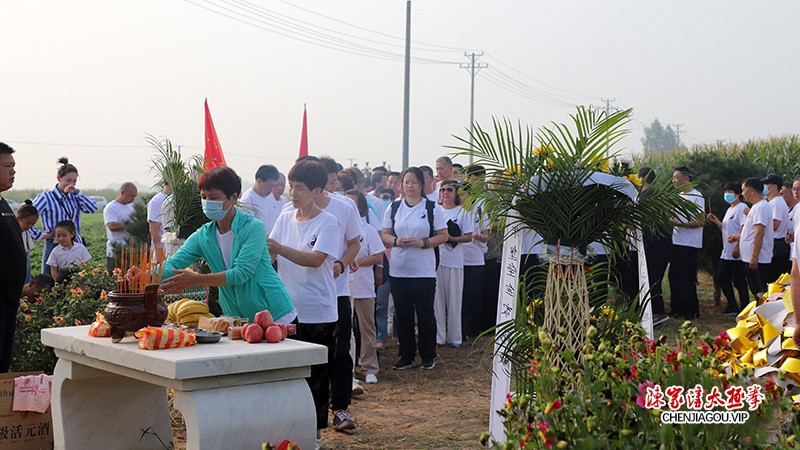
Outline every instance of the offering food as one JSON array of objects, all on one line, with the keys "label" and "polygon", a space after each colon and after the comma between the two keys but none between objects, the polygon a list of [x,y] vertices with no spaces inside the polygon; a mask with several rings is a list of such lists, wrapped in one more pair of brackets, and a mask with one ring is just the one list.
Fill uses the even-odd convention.
[{"label": "offering food", "polygon": [[259,325],[266,330],[269,326],[273,325],[273,318],[271,314],[268,310],[264,310],[255,314],[254,319],[254,323]]},{"label": "offering food", "polygon": [[275,343],[279,342],[285,338],[284,333],[280,326],[272,325],[266,329],[265,334],[265,338],[268,343]]},{"label": "offering food", "polygon": [[227,333],[233,322],[232,318],[228,317],[201,317],[197,325],[198,329],[215,332]]},{"label": "offering food", "polygon": [[249,343],[257,343],[262,341],[264,337],[264,331],[259,324],[247,324],[242,327],[242,335],[245,340]]},{"label": "offering food", "polygon": [[167,321],[174,324],[192,327],[197,327],[200,319],[204,317],[209,318],[215,317],[209,311],[208,305],[202,302],[185,298],[183,298],[168,305]]},{"label": "offering food", "polygon": [[96,320],[92,323],[88,332],[89,336],[96,337],[110,337],[110,326],[103,315],[99,311],[96,315]]},{"label": "offering food", "polygon": [[231,340],[238,340],[243,339],[242,332],[243,326],[234,326],[229,329],[228,335]]},{"label": "offering food", "polygon": [[134,335],[140,340],[138,345],[140,349],[153,350],[183,347],[193,346],[196,342],[195,333],[191,331],[187,331],[179,329],[167,329],[153,326],[140,329]]}]

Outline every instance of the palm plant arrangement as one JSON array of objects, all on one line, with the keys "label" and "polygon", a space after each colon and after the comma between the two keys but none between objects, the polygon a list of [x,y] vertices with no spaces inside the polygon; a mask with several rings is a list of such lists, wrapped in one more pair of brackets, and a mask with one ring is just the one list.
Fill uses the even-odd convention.
[{"label": "palm plant arrangement", "polygon": [[184,239],[208,221],[202,210],[199,191],[197,183],[203,171],[203,163],[201,155],[194,155],[189,161],[184,161],[180,153],[174,149],[170,140],[166,138],[159,138],[149,135],[145,139],[157,153],[152,162],[152,170],[158,175],[160,180],[168,182],[172,187],[171,200],[164,203],[164,214],[171,217],[172,227],[177,230],[177,237]]},{"label": "palm plant arrangement", "polygon": [[[484,208],[493,220],[518,220],[524,228],[535,231],[546,245],[549,262],[544,301],[544,329],[553,339],[552,363],[562,367],[567,367],[561,356],[566,350],[580,358],[589,318],[589,300],[584,263],[587,245],[592,242],[600,242],[612,258],[625,254],[631,230],[642,229],[657,233],[665,228],[663,221],[671,215],[694,216],[698,213],[694,205],[679,196],[680,192],[665,180],[656,187],[654,194],[636,201],[637,191],[631,179],[607,173],[619,151],[611,151],[627,133],[624,127],[629,120],[631,109],[609,114],[590,108],[580,107],[572,117],[572,127],[562,124],[553,124],[536,132],[530,127],[515,126],[507,120],[493,120],[493,134],[476,125],[473,135],[474,147],[453,146],[459,153],[472,156],[476,164],[483,165],[490,180],[472,185],[473,199],[484,202]],[[456,138],[468,145],[470,139]],[[527,299],[522,299],[524,307],[531,302]]]}]

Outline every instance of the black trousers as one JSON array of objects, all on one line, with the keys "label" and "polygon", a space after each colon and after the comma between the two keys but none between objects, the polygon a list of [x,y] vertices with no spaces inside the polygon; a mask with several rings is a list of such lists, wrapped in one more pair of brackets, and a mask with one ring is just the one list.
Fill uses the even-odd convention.
[{"label": "black trousers", "polygon": [[752,270],[747,263],[743,263],[746,265],[746,276],[748,285],[752,294],[757,297],[761,294],[767,292],[767,281],[771,275],[771,264],[763,263],[765,264],[759,263],[757,270]]},{"label": "black trousers", "polygon": [[14,339],[16,329],[17,309],[8,309],[0,306],[0,373],[7,373],[10,369],[12,360]]},{"label": "black trousers", "polygon": [[[436,335],[437,329],[433,306],[436,284],[436,278],[401,278],[391,277],[391,290],[395,305],[400,358],[413,362],[418,348],[420,356],[423,360],[432,360],[436,355]],[[414,334],[415,320],[415,314],[418,321],[418,346]]]},{"label": "black trousers", "polygon": [[464,275],[461,316],[462,326],[462,335],[473,338],[483,331],[479,322],[481,314],[481,302],[483,295],[483,287],[485,280],[485,266],[464,266]]},{"label": "black trousers", "polygon": [[[728,308],[742,309],[749,303],[750,299],[748,291],[748,284],[746,271],[748,270],[746,264],[739,260],[730,260],[720,259],[717,268],[717,283],[726,299]],[[738,305],[734,294],[734,286],[738,292],[739,298]]]},{"label": "black trousers", "polygon": [[649,282],[651,287],[650,294],[653,314],[665,314],[662,283],[668,265],[670,261],[672,246],[670,237],[665,238],[649,239],[644,240],[645,251]]},{"label": "black trousers", "polygon": [[481,333],[495,326],[497,317],[497,308],[500,282],[501,266],[499,258],[485,259],[485,279],[483,287],[483,291],[480,317],[479,324]]},{"label": "black trousers", "polygon": [[349,296],[337,296],[338,319],[336,326],[336,333],[335,354],[333,359],[329,359],[329,364],[331,388],[331,409],[335,411],[348,408],[352,398],[353,362],[350,352],[350,338],[352,331],[352,313]]},{"label": "black trousers", "polygon": [[791,269],[791,261],[789,257],[790,249],[789,244],[785,242],[785,239],[781,238],[779,239],[774,239],[773,250],[773,257],[770,266],[770,272],[768,278],[764,281],[767,283],[775,282],[783,273],[789,273]]},{"label": "black trousers", "polygon": [[686,319],[694,319],[699,317],[699,303],[697,295],[697,258],[698,248],[677,245],[673,245],[669,273],[669,280],[671,292],[671,313],[678,315]]},{"label": "black trousers", "polygon": [[310,375],[306,380],[309,386],[315,406],[317,429],[328,428],[328,407],[330,399],[330,383],[329,362],[334,360],[336,336],[336,323],[327,323],[311,324],[297,323],[297,332],[294,338],[300,341],[322,345],[328,348],[328,363],[319,364],[310,366]]}]

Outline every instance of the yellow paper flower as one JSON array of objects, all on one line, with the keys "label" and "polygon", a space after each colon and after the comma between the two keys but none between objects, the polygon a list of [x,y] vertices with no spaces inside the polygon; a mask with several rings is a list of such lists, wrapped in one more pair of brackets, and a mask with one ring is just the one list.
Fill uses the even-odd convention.
[{"label": "yellow paper flower", "polygon": [[533,150],[534,155],[535,155],[539,156],[548,154],[552,152],[553,150],[551,146],[545,146],[543,145],[538,147]]},{"label": "yellow paper flower", "polygon": [[624,177],[627,179],[635,186],[640,188],[642,184],[642,180],[637,174],[633,173],[635,174],[630,174]]},{"label": "yellow paper flower", "polygon": [[602,172],[609,173],[610,169],[610,165],[608,160],[604,160],[600,165],[600,169]]}]

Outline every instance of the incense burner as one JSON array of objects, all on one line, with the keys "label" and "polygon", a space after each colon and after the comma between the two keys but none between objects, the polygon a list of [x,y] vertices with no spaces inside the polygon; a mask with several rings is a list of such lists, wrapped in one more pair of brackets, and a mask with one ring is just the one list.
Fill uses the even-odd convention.
[{"label": "incense burner", "polygon": [[104,315],[110,326],[110,333],[112,342],[116,343],[122,340],[127,332],[134,332],[145,326],[162,326],[167,316],[167,306],[163,299],[164,293],[160,291],[158,283],[145,286],[144,293],[138,292],[130,293],[121,291],[120,286],[115,290],[108,293],[109,302],[104,311]]}]

